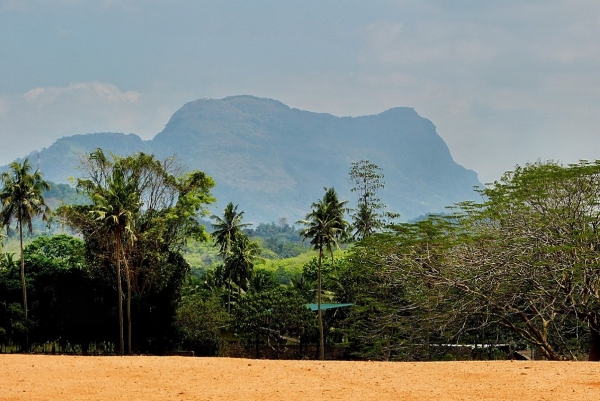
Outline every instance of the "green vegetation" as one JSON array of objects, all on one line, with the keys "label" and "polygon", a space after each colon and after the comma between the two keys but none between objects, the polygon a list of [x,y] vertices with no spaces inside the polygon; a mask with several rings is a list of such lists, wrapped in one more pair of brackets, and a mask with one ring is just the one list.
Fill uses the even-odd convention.
[{"label": "green vegetation", "polygon": [[24,257],[23,226],[25,224],[30,235],[33,231],[32,219],[40,215],[44,221],[48,219],[50,211],[41,192],[45,189],[49,189],[49,184],[43,180],[41,173],[37,170],[31,174],[31,167],[27,159],[22,164],[15,162],[11,163],[9,171],[2,174],[1,179],[3,186],[2,192],[0,192],[0,223],[9,230],[12,223],[16,223],[19,233],[19,237],[21,264],[20,274],[21,276],[23,308],[25,323],[28,324],[28,312],[27,291],[25,273]]},{"label": "green vegetation", "polygon": [[392,231],[374,235],[358,244],[348,258],[352,266],[342,277],[344,300],[357,304],[347,322],[347,332],[353,353],[380,359],[428,359],[440,356],[441,344],[472,343],[500,343],[528,344],[550,360],[582,358],[586,351],[589,360],[599,360],[598,293],[600,260],[598,250],[600,162],[563,166],[553,163],[538,163],[516,168],[482,191],[484,202],[459,204],[452,215],[434,216],[415,223],[396,225]]},{"label": "green vegetation", "polygon": [[[304,344],[318,344],[317,356],[324,360],[329,346],[343,347],[344,357],[374,360],[429,360],[508,357],[515,349],[529,347],[550,360],[600,359],[600,252],[600,161],[567,165],[540,162],[517,168],[481,191],[482,201],[458,203],[445,215],[430,215],[412,223],[377,224],[384,215],[376,194],[383,176],[375,166],[365,163],[352,166],[359,179],[357,210],[349,210],[333,188],[328,188],[297,228],[284,220],[250,227],[241,208],[229,202],[221,215],[212,215],[212,224],[201,220],[213,200],[213,180],[200,171],[183,173],[172,158],[161,160],[143,153],[121,157],[94,151],[81,165],[87,176],[77,182],[80,195],[88,199],[57,207],[52,224],[60,222],[79,235],[8,233],[0,259],[0,346],[5,351],[58,350],[84,353],[160,353],[172,349],[192,350],[198,355],[221,355],[236,341],[251,355],[286,355],[287,347],[300,347],[294,355],[302,357]],[[30,174],[27,160],[3,176],[1,192],[3,222],[36,230],[35,215],[48,215],[43,194],[53,194],[39,173]],[[355,218],[353,227],[345,219],[363,207],[372,218],[368,227]],[[340,249],[338,245],[349,242],[353,232],[361,239]],[[16,199],[23,199],[28,209],[18,208]],[[316,315],[306,306],[316,303]]]},{"label": "green vegetation", "polygon": [[[223,217],[214,215],[210,217],[216,221],[213,227],[212,237],[219,248],[219,253],[224,262],[221,271],[228,287],[228,292],[227,311],[230,312],[232,287],[234,283],[240,290],[251,274],[251,270],[253,267],[253,259],[259,254],[257,245],[249,243],[247,236],[240,230],[250,224],[242,222],[244,211],[237,212],[238,205],[235,206],[230,202],[223,211]],[[245,252],[249,249],[249,254]]]},{"label": "green vegetation", "polygon": [[218,298],[213,296],[212,297],[204,298],[198,294],[193,294],[183,297],[177,310],[175,322],[179,330],[181,345],[185,349],[194,351],[195,355],[204,356],[213,356],[218,355],[223,346],[223,341],[221,338],[221,329],[228,324],[228,315],[222,307]]},{"label": "green vegetation", "polygon": [[291,289],[284,289],[280,287],[257,292],[252,292],[242,299],[233,312],[234,328],[240,335],[241,339],[247,347],[255,346],[257,359],[259,355],[259,341],[266,341],[269,345],[273,341],[276,345],[278,356],[281,345],[286,343],[292,337],[301,341],[306,336],[311,336],[315,330],[315,318],[313,313],[307,308],[303,299]]},{"label": "green vegetation", "polygon": [[222,259],[219,255],[218,249],[212,241],[200,241],[189,239],[183,248],[183,255],[187,262],[191,267],[192,274],[199,278],[203,276],[210,269],[214,269],[218,263],[220,263]]},{"label": "green vegetation", "polygon": [[245,229],[244,232],[250,237],[258,240],[262,247],[266,250],[271,251],[264,257],[273,258],[289,258],[297,256],[307,251],[306,245],[302,243],[302,238],[300,234],[300,230],[288,224],[286,218],[280,218],[278,224],[271,222],[270,224],[260,223],[256,229]]},{"label": "green vegetation", "polygon": [[352,164],[349,175],[350,180],[355,186],[350,190],[358,194],[357,208],[352,217],[354,229],[353,239],[360,240],[368,237],[384,227],[384,220],[381,211],[385,206],[381,201],[378,195],[378,190],[385,187],[384,176],[379,167],[367,160],[362,160]]},{"label": "green vegetation", "polygon": [[[318,252],[309,249],[308,251],[300,255],[294,257],[282,259],[273,259],[265,260],[261,266],[265,269],[273,272],[277,274],[281,277],[285,277],[284,283],[288,283],[290,278],[302,274],[304,265],[305,265],[318,256]],[[339,254],[341,254],[340,250]]]},{"label": "green vegetation", "polygon": [[318,253],[317,286],[317,314],[319,330],[319,355],[321,360],[324,360],[324,335],[322,311],[321,307],[322,299],[322,263],[325,249],[330,253],[333,262],[334,255],[333,251],[334,247],[339,247],[338,242],[344,239],[348,236],[348,225],[344,218],[346,201],[339,201],[334,188],[329,188],[326,192],[322,200],[312,205],[313,211],[307,215],[305,220],[299,222],[306,227],[301,231],[301,235],[306,239],[310,239],[310,243]]},{"label": "green vegetation", "polygon": [[55,183],[48,181],[49,187],[48,189],[43,191],[43,195],[49,205],[50,204],[56,208],[62,204],[77,205],[85,204],[90,202],[90,199],[84,194],[78,191],[70,185],[66,184]]},{"label": "green vegetation", "polygon": [[[213,179],[198,171],[182,175],[171,158],[161,162],[153,156],[141,153],[133,156],[109,158],[99,149],[90,154],[82,166],[88,178],[78,180],[78,188],[90,197],[92,204],[63,206],[59,211],[66,224],[80,232],[90,246],[88,258],[91,264],[109,270],[114,268],[118,298],[119,346],[120,354],[124,353],[122,290],[123,274],[126,283],[127,295],[127,352],[132,353],[132,296],[141,297],[146,293],[156,295],[156,291],[172,291],[168,284],[180,287],[189,267],[180,254],[188,237],[199,239],[207,238],[204,228],[197,220],[197,216],[206,214],[205,205],[214,201],[209,191],[214,185]],[[172,293],[171,303],[177,303],[177,293]],[[122,263],[125,268],[122,275],[121,267]]]}]

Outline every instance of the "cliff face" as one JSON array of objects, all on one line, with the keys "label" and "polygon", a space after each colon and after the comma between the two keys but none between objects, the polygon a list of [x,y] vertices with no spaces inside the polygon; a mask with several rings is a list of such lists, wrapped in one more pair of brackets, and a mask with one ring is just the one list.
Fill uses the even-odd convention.
[{"label": "cliff face", "polygon": [[264,221],[274,220],[279,217],[300,218],[323,193],[323,187],[335,186],[342,197],[354,203],[347,177],[351,162],[367,158],[384,170],[386,186],[381,195],[389,210],[402,213],[403,218],[411,218],[429,212],[443,211],[444,207],[463,200],[474,199],[473,186],[479,185],[476,173],[466,169],[454,162],[447,146],[438,134],[432,122],[421,117],[412,108],[394,108],[377,115],[357,117],[341,117],[292,109],[277,101],[246,96],[237,96],[219,100],[209,99],[195,101],[187,104],[175,113],[163,131],[151,141],[152,147],[162,156],[177,154],[192,168],[203,169],[213,176],[218,184],[214,192],[222,205],[231,200],[240,205],[250,219]]}]

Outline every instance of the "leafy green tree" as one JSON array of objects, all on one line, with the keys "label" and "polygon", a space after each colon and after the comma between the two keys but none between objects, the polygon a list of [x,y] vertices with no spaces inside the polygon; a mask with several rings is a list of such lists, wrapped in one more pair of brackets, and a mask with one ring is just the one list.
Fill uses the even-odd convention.
[{"label": "leafy green tree", "polygon": [[[346,261],[343,257],[333,260],[323,260],[321,268],[322,283],[323,297],[329,302],[334,302],[338,300],[338,293],[340,293],[340,285],[339,276],[346,268]],[[316,256],[303,266],[302,270],[302,274],[294,279],[294,288],[297,288],[306,298],[308,303],[315,303],[315,286],[310,287],[309,283],[316,283],[318,278],[318,259]]]},{"label": "leafy green tree", "polygon": [[92,343],[99,345],[113,339],[116,326],[116,310],[109,301],[114,292],[113,283],[91,274],[87,264],[84,241],[67,235],[39,236],[24,248],[25,263],[28,267],[28,300],[30,307],[28,333],[24,331],[25,325],[23,312],[18,303],[20,298],[19,265],[16,261],[0,264],[4,268],[0,268],[0,325],[6,333],[5,344],[21,345],[22,350],[26,350],[25,335],[28,334],[30,343],[40,345],[49,342],[64,346],[68,344],[81,346],[82,352],[86,353]]},{"label": "leafy green tree", "polygon": [[354,228],[353,239],[360,240],[368,237],[374,234],[377,229],[381,228],[383,224],[376,212],[365,203],[359,203],[355,213],[352,215]]},{"label": "leafy green tree", "polygon": [[212,236],[219,247],[219,252],[225,257],[230,250],[231,244],[235,239],[236,235],[245,227],[249,226],[249,223],[242,223],[244,211],[237,211],[239,205],[234,205],[230,201],[223,211],[223,217],[215,215],[211,215],[211,219],[214,219],[216,222],[212,224],[213,230]]},{"label": "leafy green tree", "polygon": [[251,292],[261,292],[271,290],[280,286],[279,285],[275,272],[262,268],[258,268],[254,270],[254,273],[250,280],[249,287]]},{"label": "leafy green tree", "polygon": [[[600,277],[599,271],[600,215],[598,211],[600,187],[600,162],[565,165],[539,162],[515,169],[482,191],[484,203],[462,203],[453,215],[434,217],[412,224],[397,224],[390,233],[373,235],[357,245],[349,258],[355,265],[344,278],[344,298],[357,304],[350,326],[356,343],[370,348],[370,352],[392,358],[418,339],[424,344],[463,340],[480,343],[491,333],[500,333],[504,341],[526,342],[549,360],[577,359],[587,347],[589,360],[600,359],[599,297]],[[435,352],[426,347],[428,358]]]},{"label": "leafy green tree", "polygon": [[[209,191],[214,185],[214,181],[200,170],[184,174],[174,158],[158,160],[153,156],[142,153],[123,157],[106,157],[100,149],[91,154],[82,163],[83,178],[78,181],[78,187],[94,201],[99,201],[98,205],[72,205],[61,208],[60,215],[68,225],[80,232],[85,237],[91,268],[99,267],[113,269],[118,262],[117,257],[123,261],[128,272],[125,276],[131,289],[132,320],[135,316],[134,310],[141,321],[137,324],[132,322],[132,326],[139,327],[144,322],[146,333],[139,340],[157,352],[157,347],[166,346],[167,334],[163,331],[171,325],[180,291],[189,268],[181,254],[188,238],[193,238],[199,241],[209,239],[197,217],[207,214],[206,204],[215,202]],[[128,218],[131,230],[123,231],[126,241],[121,241],[117,250],[114,238],[102,234],[103,223],[113,209],[106,209],[102,199],[107,197],[114,177],[122,176],[128,190],[122,192],[123,201],[139,202],[139,209]],[[147,338],[151,332],[161,337],[151,341]],[[131,242],[133,232],[136,240]],[[117,286],[121,279],[117,275]]]},{"label": "leafy green tree", "polygon": [[385,206],[381,201],[378,194],[379,189],[385,188],[384,176],[381,168],[367,160],[360,160],[362,161],[352,163],[349,174],[350,182],[354,185],[351,191],[358,193],[357,209],[352,217],[354,230],[353,237],[357,241],[367,237],[384,227],[384,217],[381,211]]},{"label": "leafy green tree", "polygon": [[227,294],[223,292],[226,285],[226,278],[224,271],[224,266],[221,262],[212,269],[207,270],[203,277],[201,278],[200,283],[201,281],[200,287],[205,291],[214,295],[218,297],[223,297],[223,306],[226,307],[226,296]]},{"label": "leafy green tree", "polygon": [[[314,303],[316,300],[315,287],[317,286],[316,281],[316,274],[314,280],[310,280],[304,273],[294,275],[290,279],[291,283],[290,284],[291,288],[299,294],[303,299],[307,303]],[[317,265],[317,269],[314,271],[317,272],[318,266],[318,262],[315,262],[315,265]]]},{"label": "leafy green tree", "polygon": [[306,219],[297,222],[305,226],[300,232],[304,239],[310,239],[310,244],[319,252],[318,257],[317,292],[319,335],[320,359],[324,360],[324,342],[323,323],[321,306],[322,292],[322,283],[321,270],[324,253],[324,250],[330,251],[333,259],[333,248],[338,246],[338,239],[343,238],[343,232],[346,226],[340,216],[340,202],[333,202],[332,200],[337,200],[337,196],[333,197],[328,189],[323,199],[312,205],[312,211],[306,215]]},{"label": "leafy green tree", "polygon": [[0,193],[0,201],[2,209],[0,211],[0,221],[9,231],[11,222],[15,221],[19,230],[19,234],[21,261],[21,274],[24,316],[26,321],[28,317],[27,295],[25,275],[25,265],[23,255],[23,226],[25,224],[31,234],[32,230],[32,221],[34,217],[41,216],[43,220],[47,220],[50,214],[50,210],[46,204],[42,192],[49,189],[49,184],[43,180],[43,176],[39,170],[31,172],[31,166],[28,159],[25,159],[22,164],[17,162],[11,163],[8,171],[2,173],[1,178],[3,187]]},{"label": "leafy green tree", "polygon": [[[210,217],[216,221],[212,226],[214,230],[212,234],[216,245],[219,246],[219,251],[224,261],[227,259],[231,251],[232,245],[236,238],[243,228],[249,226],[249,223],[242,223],[244,211],[237,212],[238,205],[234,206],[232,202],[230,202],[223,211],[223,217],[213,215]],[[227,269],[228,285],[228,312],[230,312],[231,294],[232,269]]]},{"label": "leafy green tree", "polygon": [[10,344],[22,344],[22,349],[26,349],[27,331],[26,326],[27,324],[24,317],[24,311],[22,307],[22,292],[20,276],[20,263],[17,263],[12,253],[1,253],[0,259],[0,344],[6,346]]}]

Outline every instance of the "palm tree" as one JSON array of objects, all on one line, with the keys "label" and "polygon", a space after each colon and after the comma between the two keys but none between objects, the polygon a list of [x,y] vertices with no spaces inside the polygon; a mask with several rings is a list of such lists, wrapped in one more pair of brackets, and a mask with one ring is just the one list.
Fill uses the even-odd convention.
[{"label": "palm tree", "polygon": [[249,240],[245,234],[238,232],[232,244],[230,251],[225,260],[225,264],[226,274],[235,281],[238,287],[238,301],[241,293],[241,289],[248,290],[248,281],[252,278],[254,266],[254,261],[259,257],[261,250],[258,243]]},{"label": "palm tree", "polygon": [[313,203],[311,212],[307,214],[305,219],[298,222],[306,227],[300,232],[304,239],[311,239],[310,244],[313,245],[314,249],[319,251],[317,281],[317,303],[319,334],[319,345],[320,359],[324,360],[324,339],[322,313],[321,305],[322,299],[322,279],[321,274],[324,249],[328,250],[333,255],[333,246],[338,247],[338,240],[344,237],[344,232],[348,225],[343,218],[343,214],[340,210],[346,202],[339,202],[333,188],[327,190],[324,198],[317,203]]},{"label": "palm tree", "polygon": [[8,171],[2,173],[1,178],[3,188],[0,194],[1,209],[0,214],[0,218],[1,224],[7,227],[9,233],[11,221],[15,220],[19,230],[21,265],[21,274],[24,316],[26,321],[28,316],[26,284],[25,277],[25,271],[23,249],[23,225],[26,225],[29,233],[33,232],[32,219],[37,216],[41,216],[45,222],[50,214],[50,208],[46,205],[42,192],[46,190],[50,189],[50,185],[44,180],[41,173],[37,170],[30,174],[31,166],[28,159],[25,159],[22,164],[15,162],[11,163]]},{"label": "palm tree", "polygon": [[[234,206],[232,202],[230,202],[223,211],[223,218],[213,214],[211,218],[217,221],[211,226],[214,230],[212,234],[215,241],[215,245],[219,245],[219,252],[223,260],[226,260],[231,250],[231,245],[238,233],[240,233],[242,228],[250,225],[250,224],[242,222],[244,211],[237,212],[238,205]],[[228,312],[230,312],[231,294],[231,271],[228,271]]]},{"label": "palm tree", "polygon": [[[327,205],[328,220],[332,221],[332,227],[335,228],[335,235],[336,243],[345,242],[349,237],[348,233],[350,225],[344,218],[344,215],[350,210],[346,207],[347,201],[339,201],[338,196],[334,188],[332,187],[328,189],[325,187],[325,194],[322,201]],[[329,250],[331,255],[332,265],[334,261],[333,247],[330,247]]]},{"label": "palm tree", "polygon": [[101,230],[114,239],[114,252],[112,258],[116,265],[118,300],[120,354],[124,355],[123,302],[123,293],[121,281],[121,261],[125,262],[125,273],[127,288],[128,349],[130,355],[131,353],[131,284],[129,268],[125,255],[123,243],[127,241],[134,241],[135,237],[131,224],[141,205],[137,188],[137,183],[133,180],[128,180],[120,166],[114,165],[111,176],[107,177],[106,188],[96,188],[91,194],[93,205],[92,213],[96,216],[96,220],[101,223]]},{"label": "palm tree", "polygon": [[291,286],[307,303],[314,303],[314,285],[314,281],[310,280],[303,274],[298,274],[291,277],[290,276]]},{"label": "palm tree", "polygon": [[364,203],[359,203],[357,212],[352,216],[354,220],[354,228],[353,239],[359,241],[372,235],[381,225],[378,214],[375,213],[373,209],[369,208],[368,204]]}]

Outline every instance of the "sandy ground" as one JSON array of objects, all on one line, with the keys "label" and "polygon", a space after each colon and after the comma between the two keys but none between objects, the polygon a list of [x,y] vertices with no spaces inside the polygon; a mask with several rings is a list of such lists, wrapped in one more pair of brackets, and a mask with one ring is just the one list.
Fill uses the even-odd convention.
[{"label": "sandy ground", "polygon": [[93,357],[22,355],[0,355],[0,400],[79,400],[124,400],[128,401],[183,400],[379,400],[600,400],[600,363],[516,362],[454,362],[404,363],[284,361],[212,358],[166,357]]}]

